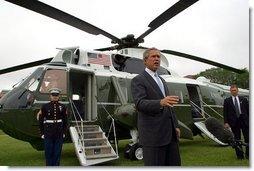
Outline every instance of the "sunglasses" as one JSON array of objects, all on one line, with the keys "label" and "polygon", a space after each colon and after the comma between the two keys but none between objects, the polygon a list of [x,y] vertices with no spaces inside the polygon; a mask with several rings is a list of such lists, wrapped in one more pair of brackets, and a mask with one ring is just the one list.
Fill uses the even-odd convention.
[{"label": "sunglasses", "polygon": [[51,93],[52,96],[59,96],[59,94],[57,93]]}]

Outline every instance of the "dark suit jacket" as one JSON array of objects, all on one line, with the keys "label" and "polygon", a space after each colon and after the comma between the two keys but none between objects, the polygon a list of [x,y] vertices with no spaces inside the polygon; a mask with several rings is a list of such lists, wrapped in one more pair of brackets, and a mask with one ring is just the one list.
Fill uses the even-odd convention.
[{"label": "dark suit jacket", "polygon": [[[164,98],[164,97],[159,87],[152,77],[145,71],[142,73],[134,78],[131,83],[131,87],[132,93],[136,108],[139,112],[138,117],[138,125],[139,139],[139,143],[144,146],[160,146],[167,145],[171,141],[172,137],[172,131],[175,135],[175,128],[178,127],[178,124],[175,113],[173,112],[173,108],[167,107],[160,107],[160,100]],[[165,80],[160,77],[164,85],[165,90],[165,94],[168,95],[169,93]],[[172,129],[173,126],[173,131]]]},{"label": "dark suit jacket", "polygon": [[[235,108],[232,97],[230,96],[224,100],[224,106],[223,110],[224,118],[224,123],[228,123],[230,126],[231,127],[235,127],[237,119],[237,117],[236,113]],[[247,126],[249,126],[249,104],[247,99],[243,97],[238,96],[239,98],[240,105],[241,111],[242,112],[241,117],[246,125]]]}]

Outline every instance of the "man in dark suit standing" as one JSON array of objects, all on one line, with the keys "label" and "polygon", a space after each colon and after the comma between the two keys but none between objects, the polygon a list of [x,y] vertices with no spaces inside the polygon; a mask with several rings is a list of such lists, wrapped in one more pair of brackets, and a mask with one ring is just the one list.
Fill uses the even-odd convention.
[{"label": "man in dark suit standing", "polygon": [[143,152],[144,162],[145,166],[180,166],[181,162],[179,150],[178,140],[180,136],[180,130],[178,126],[178,122],[175,114],[173,111],[173,105],[178,103],[178,96],[168,96],[169,92],[165,80],[158,76],[157,70],[160,66],[160,57],[161,55],[159,50],[155,48],[150,48],[145,51],[143,55],[144,63],[146,67],[144,71],[133,79],[131,83],[132,94],[135,104],[136,108],[139,112],[138,117],[138,122],[139,142],[143,147]]},{"label": "man in dark suit standing", "polygon": [[[224,127],[228,129],[229,128],[231,128],[235,138],[235,140],[241,140],[241,129],[243,134],[245,143],[249,144],[249,104],[247,99],[243,97],[238,96],[238,89],[237,85],[234,84],[230,86],[230,91],[232,96],[229,97],[224,100]],[[244,157],[242,153],[238,150],[236,148],[236,154],[238,159],[243,159]],[[249,154],[249,149],[247,145],[246,150],[245,156],[248,160]]]}]

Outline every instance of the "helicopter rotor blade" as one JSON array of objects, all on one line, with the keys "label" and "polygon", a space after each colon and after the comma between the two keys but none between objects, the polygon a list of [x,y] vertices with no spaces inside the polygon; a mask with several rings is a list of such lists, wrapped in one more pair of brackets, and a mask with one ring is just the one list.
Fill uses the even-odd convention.
[{"label": "helicopter rotor blade", "polygon": [[28,63],[15,66],[3,69],[0,70],[0,75],[3,74],[12,72],[28,68],[41,65],[47,63],[48,63],[54,58],[49,58],[41,60],[40,60]]},{"label": "helicopter rotor blade", "polygon": [[[115,45],[117,46],[113,46],[104,48],[95,49],[93,50],[102,51],[108,51],[117,50],[125,48],[126,47],[119,45]],[[148,49],[148,47],[139,46],[137,47],[134,48],[141,49]]]},{"label": "helicopter rotor blade", "polygon": [[100,51],[110,51],[115,50],[120,48],[120,46],[119,45],[115,45],[115,46],[108,47],[96,49],[93,50]]},{"label": "helicopter rotor blade", "polygon": [[153,31],[175,16],[195,3],[199,0],[180,0],[157,17],[148,25],[149,29],[142,34],[136,39],[138,43],[143,42],[144,37],[145,37]]},{"label": "helicopter rotor blade", "polygon": [[206,59],[192,55],[187,54],[175,51],[169,50],[161,50],[162,53],[165,53],[173,55],[180,57],[181,57],[197,61],[208,64],[219,67],[225,69],[241,74],[245,72],[245,71],[235,68],[229,66],[216,62]]},{"label": "helicopter rotor blade", "polygon": [[105,36],[106,37],[107,37],[113,41],[116,42],[120,44],[121,42],[121,40],[120,39],[105,31],[91,24],[76,17],[69,14],[58,9],[48,5],[42,2],[35,0],[6,0],[6,1],[17,5],[33,11],[38,13],[49,17],[69,25],[74,27],[91,34],[96,35],[100,34]]}]

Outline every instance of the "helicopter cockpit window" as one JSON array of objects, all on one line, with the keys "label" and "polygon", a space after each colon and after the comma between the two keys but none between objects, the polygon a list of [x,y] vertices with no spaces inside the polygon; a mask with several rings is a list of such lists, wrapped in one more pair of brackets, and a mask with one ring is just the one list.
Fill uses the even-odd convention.
[{"label": "helicopter cockpit window", "polygon": [[40,68],[36,69],[34,73],[29,76],[24,82],[20,84],[20,86],[25,88],[26,89],[31,91],[35,91],[37,89],[39,82],[41,76],[43,71],[43,68]]},{"label": "helicopter cockpit window", "polygon": [[63,92],[60,94],[66,94],[67,90],[67,82],[66,71],[64,70],[47,70],[45,74],[42,82],[40,88],[40,92],[43,93],[49,93],[49,90],[52,88],[58,88]]},{"label": "helicopter cockpit window", "polygon": [[[19,89],[16,90],[19,91],[17,100],[13,101],[12,102],[12,103],[8,105],[10,106],[6,105],[7,109],[8,107],[19,108],[26,108],[30,107],[33,103],[35,99],[34,90],[35,92],[37,88],[42,74],[43,72],[43,68],[37,68],[34,73],[30,75],[27,79],[20,84]],[[16,95],[12,96],[15,97],[15,96]]]}]

